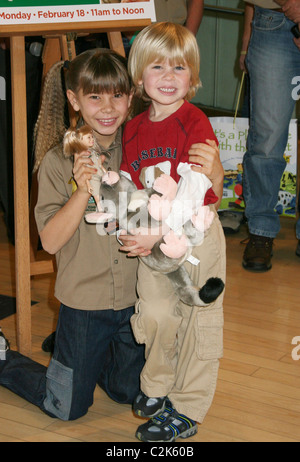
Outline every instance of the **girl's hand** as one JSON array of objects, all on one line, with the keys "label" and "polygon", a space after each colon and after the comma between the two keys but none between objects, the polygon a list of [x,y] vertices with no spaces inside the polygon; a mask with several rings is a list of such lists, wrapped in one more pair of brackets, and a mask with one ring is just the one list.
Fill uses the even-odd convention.
[{"label": "girl's hand", "polygon": [[94,167],[94,163],[89,157],[88,150],[79,154],[74,154],[74,158],[73,177],[77,184],[78,190],[85,193],[90,194],[88,191],[88,182],[92,177],[92,175],[97,173],[97,169]]}]

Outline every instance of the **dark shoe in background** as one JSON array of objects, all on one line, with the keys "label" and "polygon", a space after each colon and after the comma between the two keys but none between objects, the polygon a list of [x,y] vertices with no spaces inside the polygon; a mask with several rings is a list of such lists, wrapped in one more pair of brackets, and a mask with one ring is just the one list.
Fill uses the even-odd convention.
[{"label": "dark shoe in background", "polygon": [[244,269],[255,272],[264,272],[269,271],[272,267],[271,260],[273,253],[272,254],[273,246],[273,238],[269,238],[267,237],[250,234],[250,238],[244,253],[242,265],[243,265]]},{"label": "dark shoe in background", "polygon": [[298,244],[296,251],[296,254],[299,258],[300,256],[300,241],[299,239]]},{"label": "dark shoe in background", "polygon": [[51,334],[43,341],[42,346],[42,350],[45,352],[53,354],[54,350],[55,338],[56,332],[54,332]]}]

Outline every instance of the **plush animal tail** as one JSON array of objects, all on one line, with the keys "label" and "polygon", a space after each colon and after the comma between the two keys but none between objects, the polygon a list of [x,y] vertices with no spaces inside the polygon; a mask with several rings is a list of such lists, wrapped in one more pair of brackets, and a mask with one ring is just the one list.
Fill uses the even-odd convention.
[{"label": "plush animal tail", "polygon": [[175,271],[167,274],[168,277],[172,283],[180,299],[186,304],[192,306],[206,306],[211,303],[215,301],[223,291],[225,286],[224,282],[219,278],[212,278],[208,279],[204,286],[200,289],[195,287],[188,274],[185,268],[182,266]]},{"label": "plush animal tail", "polygon": [[223,292],[225,286],[223,281],[219,278],[210,278],[202,288],[200,289],[199,294],[200,299],[207,304],[209,304],[216,300],[221,293]]}]

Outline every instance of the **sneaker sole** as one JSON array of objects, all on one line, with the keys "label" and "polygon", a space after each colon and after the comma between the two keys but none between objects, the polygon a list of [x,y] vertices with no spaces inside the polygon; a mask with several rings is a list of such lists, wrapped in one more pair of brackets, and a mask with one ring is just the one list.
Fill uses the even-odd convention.
[{"label": "sneaker sole", "polygon": [[195,426],[176,436],[175,436],[168,440],[149,440],[143,437],[143,435],[139,432],[136,433],[136,436],[140,441],[145,442],[149,442],[154,443],[163,442],[167,443],[168,442],[173,442],[178,438],[180,438],[185,439],[195,435],[198,431],[198,427],[197,425]]},{"label": "sneaker sole", "polygon": [[261,273],[266,272],[272,269],[272,264],[268,265],[270,266],[255,264],[251,265],[248,263],[242,262],[242,265],[244,269],[249,271],[257,273]]}]

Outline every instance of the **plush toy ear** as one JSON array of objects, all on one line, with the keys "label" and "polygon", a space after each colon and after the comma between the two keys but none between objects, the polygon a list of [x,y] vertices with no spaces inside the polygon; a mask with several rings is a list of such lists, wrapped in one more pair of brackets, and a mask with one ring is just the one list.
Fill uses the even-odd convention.
[{"label": "plush toy ear", "polygon": [[129,205],[128,206],[128,210],[129,212],[133,212],[137,211],[137,209],[147,205],[148,201],[149,201],[149,197],[146,191],[142,190],[138,190],[134,192],[133,192],[131,196]]},{"label": "plush toy ear", "polygon": [[140,181],[144,188],[146,188],[147,187],[145,183],[145,176],[146,168],[148,167],[144,167],[141,171],[139,178]]},{"label": "plush toy ear", "polygon": [[118,173],[113,171],[107,171],[102,177],[102,183],[104,183],[111,186],[112,185],[117,183],[120,179],[120,177]]},{"label": "plush toy ear", "polygon": [[86,215],[85,216],[85,221],[89,223],[95,224],[99,224],[107,222],[113,219],[114,218],[112,214],[101,212],[94,212]]},{"label": "plush toy ear", "polygon": [[162,196],[162,197],[172,202],[175,198],[177,193],[178,186],[176,182],[170,175],[163,174],[156,178],[153,185],[153,189],[157,192],[163,195]]}]

